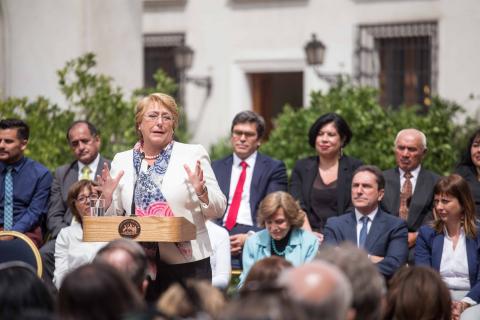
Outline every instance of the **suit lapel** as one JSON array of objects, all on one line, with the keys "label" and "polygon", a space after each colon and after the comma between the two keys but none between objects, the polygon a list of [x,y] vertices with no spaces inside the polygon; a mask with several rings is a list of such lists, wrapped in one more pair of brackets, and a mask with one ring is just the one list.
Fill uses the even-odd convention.
[{"label": "suit lapel", "polygon": [[[443,251],[444,241],[444,237],[443,233],[437,235],[433,238],[432,249],[431,248],[432,256],[432,267],[437,270],[439,271],[440,269],[441,260]],[[467,253],[468,255],[468,251],[467,249]]]},{"label": "suit lapel", "polygon": [[391,213],[397,216],[398,216],[399,209],[400,203],[400,194],[402,186],[401,187],[400,180],[400,175],[399,168],[397,167],[394,172],[393,178],[394,184],[395,187],[390,192],[394,193],[392,197],[392,207],[394,211],[394,212]]},{"label": "suit lapel", "polygon": [[338,176],[337,193],[337,203],[338,207],[337,210],[339,214],[343,213],[345,208],[348,206],[348,196],[349,192],[342,192],[351,188],[351,187],[347,186],[347,181],[348,172],[349,168],[345,157],[341,157],[339,163],[338,171],[337,178]]},{"label": "suit lapel", "polygon": [[425,203],[431,199],[425,199],[429,192],[424,192],[426,189],[427,180],[425,176],[425,172],[422,167],[417,178],[414,192],[412,196],[411,202],[409,208],[408,217],[407,221],[409,226],[413,226],[421,213],[420,210],[425,207]]},{"label": "suit lapel", "polygon": [[222,170],[221,174],[217,178],[219,185],[222,191],[225,195],[227,199],[228,200],[230,188],[231,176],[233,161],[233,157],[232,155],[223,160],[222,163]]},{"label": "suit lapel", "polygon": [[318,158],[312,158],[310,159],[313,160],[308,162],[303,169],[304,173],[303,177],[306,183],[302,183],[303,193],[304,194],[306,199],[305,201],[309,204],[310,204],[310,196],[314,181],[317,175],[318,169]]},{"label": "suit lapel", "polygon": [[369,251],[373,248],[373,246],[375,243],[384,232],[385,228],[386,220],[385,222],[384,213],[380,210],[382,209],[378,208],[377,214],[376,214],[369,231],[366,240],[365,244],[365,248]]},{"label": "suit lapel", "polygon": [[477,239],[471,239],[467,237],[466,238],[466,243],[467,255],[469,274],[469,278],[472,288],[475,283],[476,283],[477,273],[477,264],[478,246]]},{"label": "suit lapel", "polygon": [[346,230],[345,239],[351,242],[356,245],[358,245],[357,238],[357,231],[356,227],[357,223],[354,211],[349,214],[349,217],[347,221],[348,225]]}]

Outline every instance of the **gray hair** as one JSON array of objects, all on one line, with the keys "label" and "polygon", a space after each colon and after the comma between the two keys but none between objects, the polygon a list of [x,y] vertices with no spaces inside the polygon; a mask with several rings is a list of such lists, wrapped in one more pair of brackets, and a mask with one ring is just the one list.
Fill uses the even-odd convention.
[{"label": "gray hair", "polygon": [[427,139],[425,134],[421,131],[417,129],[413,128],[407,128],[399,131],[396,136],[394,143],[395,147],[397,144],[397,142],[400,136],[407,133],[414,134],[420,136],[421,142],[424,150],[428,149],[427,148]]},{"label": "gray hair", "polygon": [[350,243],[344,243],[337,247],[328,246],[321,249],[317,255],[317,259],[329,262],[341,269],[349,280],[352,287],[353,294],[352,307],[356,312],[355,320],[377,320],[382,318],[382,310],[380,301],[386,292],[386,287],[384,279],[368,258],[367,253]]},{"label": "gray hair", "polygon": [[248,123],[256,123],[257,138],[260,139],[263,137],[265,130],[265,122],[264,118],[260,115],[252,111],[242,111],[235,115],[234,119],[232,120],[231,131],[232,132],[235,125],[239,124]]},{"label": "gray hair", "polygon": [[352,296],[352,291],[351,286],[346,276],[335,266],[329,263],[317,260],[293,269],[286,269],[281,275],[278,283],[286,288],[288,296],[305,310],[309,319],[336,320],[341,320],[345,319],[350,307]]}]

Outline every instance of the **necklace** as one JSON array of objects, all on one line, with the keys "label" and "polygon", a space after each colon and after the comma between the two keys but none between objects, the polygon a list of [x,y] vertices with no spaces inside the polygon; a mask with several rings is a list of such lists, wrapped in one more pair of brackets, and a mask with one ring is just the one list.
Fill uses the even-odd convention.
[{"label": "necklace", "polygon": [[272,237],[271,240],[271,244],[272,248],[276,255],[280,256],[284,256],[285,254],[286,248],[282,251],[280,251],[276,248],[275,241]]},{"label": "necklace", "polygon": [[159,158],[160,154],[159,152],[159,154],[151,156],[144,155],[144,159],[149,160],[155,160]]}]

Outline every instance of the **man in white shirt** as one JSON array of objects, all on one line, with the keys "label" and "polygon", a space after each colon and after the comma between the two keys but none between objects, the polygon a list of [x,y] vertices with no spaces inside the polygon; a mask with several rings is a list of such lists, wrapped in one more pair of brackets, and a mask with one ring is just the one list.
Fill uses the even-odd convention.
[{"label": "man in white shirt", "polygon": [[101,142],[98,132],[94,125],[85,120],[80,120],[72,123],[67,131],[66,137],[76,161],[56,168],[50,194],[49,206],[46,223],[48,231],[52,237],[40,250],[44,267],[44,280],[50,282],[53,277],[54,263],[55,239],[62,228],[69,226],[72,221],[72,214],[69,209],[67,203],[68,192],[72,184],[82,179],[95,180],[96,176],[101,174],[101,171],[105,162],[110,166],[110,160],[103,158],[99,153]]},{"label": "man in white shirt", "polygon": [[366,165],[360,167],[354,172],[352,180],[352,200],[354,211],[328,219],[324,231],[324,244],[337,245],[345,241],[350,241],[366,251],[370,260],[376,265],[380,273],[387,278],[391,277],[399,267],[405,264],[408,257],[407,226],[405,221],[387,213],[380,208],[379,204],[383,197],[385,181],[381,171],[377,167]]},{"label": "man in white shirt", "polygon": [[232,267],[237,268],[241,267],[241,252],[248,233],[258,231],[256,216],[259,204],[267,194],[277,191],[287,191],[287,177],[285,164],[281,161],[273,159],[258,152],[265,129],[264,119],[259,115],[251,111],[242,111],[233,118],[231,129],[231,142],[234,153],[226,158],[212,162],[212,167],[220,187],[228,200],[228,205],[224,216],[216,222],[226,228],[230,234],[232,261]]},{"label": "man in white shirt", "polygon": [[427,152],[427,140],[424,133],[416,129],[404,129],[398,132],[395,141],[395,155],[397,167],[387,170],[383,172],[385,179],[385,194],[381,204],[382,208],[387,212],[393,215],[398,216],[407,222],[408,230],[408,241],[410,249],[408,263],[414,263],[414,249],[419,227],[432,219],[433,193],[433,188],[439,177],[436,173],[424,169],[421,164]]}]

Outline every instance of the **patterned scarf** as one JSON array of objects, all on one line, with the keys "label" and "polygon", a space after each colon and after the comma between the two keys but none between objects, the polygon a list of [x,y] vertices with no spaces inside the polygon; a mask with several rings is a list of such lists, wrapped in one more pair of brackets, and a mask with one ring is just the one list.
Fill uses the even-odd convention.
[{"label": "patterned scarf", "polygon": [[[142,153],[142,142],[137,142],[133,149],[133,161],[134,167],[137,177],[134,199],[135,203],[135,216],[150,216],[173,217],[174,215],[165,198],[161,191],[164,176],[167,170],[172,152],[174,141],[171,141],[167,146],[160,154],[153,164],[145,171],[141,171],[141,165],[144,157]],[[183,256],[188,259],[192,257],[192,249],[189,241],[175,244]]]}]

